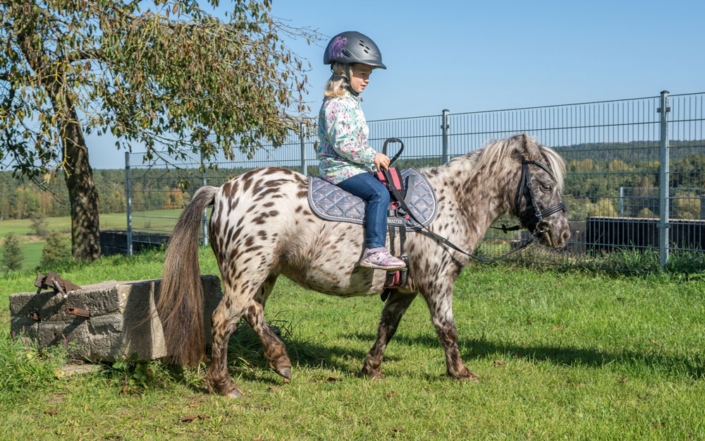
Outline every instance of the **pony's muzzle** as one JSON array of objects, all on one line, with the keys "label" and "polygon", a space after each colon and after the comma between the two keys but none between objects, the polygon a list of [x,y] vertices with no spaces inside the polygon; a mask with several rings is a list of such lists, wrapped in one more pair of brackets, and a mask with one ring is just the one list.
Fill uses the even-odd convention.
[{"label": "pony's muzzle", "polygon": [[543,220],[536,224],[535,235],[544,239],[545,241],[544,245],[556,248],[562,247],[566,245],[571,236],[569,228],[564,229],[559,233],[558,231],[554,232],[560,234],[553,234],[550,223]]}]

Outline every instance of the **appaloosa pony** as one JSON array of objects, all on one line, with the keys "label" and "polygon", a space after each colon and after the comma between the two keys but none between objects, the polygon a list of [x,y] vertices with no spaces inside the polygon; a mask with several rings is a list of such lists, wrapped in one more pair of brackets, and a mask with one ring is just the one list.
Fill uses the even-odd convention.
[{"label": "appaloosa pony", "polygon": [[[337,296],[378,296],[383,290],[386,273],[360,267],[358,263],[363,249],[363,229],[361,225],[324,221],[311,212],[307,198],[307,177],[279,167],[250,170],[219,187],[204,186],[198,190],[180,218],[168,246],[157,308],[165,326],[168,353],[174,364],[195,365],[205,358],[202,290],[199,276],[198,251],[200,224],[204,209],[213,204],[209,227],[209,238],[221,272],[225,296],[212,314],[212,351],[206,380],[211,391],[235,398],[241,394],[227,370],[227,343],[241,316],[254,329],[263,343],[264,353],[273,369],[288,380],[291,375],[291,363],[284,344],[270,328],[264,319],[264,306],[279,276],[283,275],[306,288]],[[514,215],[543,245],[562,248],[570,237],[568,220],[560,194],[564,172],[564,162],[554,151],[522,134],[488,144],[483,149],[453,159],[443,166],[421,169],[435,189],[438,200],[438,213],[428,229],[471,254],[495,219],[506,213]],[[384,304],[377,339],[366,358],[362,372],[372,378],[380,377],[383,354],[405,312],[419,292],[430,309],[431,319],[445,352],[448,376],[458,379],[476,379],[475,375],[464,365],[459,349],[452,309],[454,281],[471,258],[449,247],[424,230],[409,233],[406,246],[409,259],[409,274],[405,285],[392,293]]]}]

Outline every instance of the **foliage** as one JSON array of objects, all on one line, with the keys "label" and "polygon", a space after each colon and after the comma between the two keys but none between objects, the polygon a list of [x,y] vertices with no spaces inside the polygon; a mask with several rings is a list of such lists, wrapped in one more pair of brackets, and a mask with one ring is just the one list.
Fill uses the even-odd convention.
[{"label": "foliage", "polygon": [[595,264],[608,271],[623,271],[635,273],[646,273],[650,272],[657,273],[660,271],[658,251],[656,251],[621,248],[603,255]]},{"label": "foliage", "polygon": [[71,259],[70,248],[66,236],[58,231],[53,231],[48,235],[46,243],[43,248],[40,266],[44,268],[51,268],[68,261]]},{"label": "foliage", "polygon": [[23,257],[18,238],[13,232],[6,234],[3,244],[3,254],[2,265],[6,272],[21,270]]},{"label": "foliage", "polygon": [[[0,163],[9,158],[15,173],[48,182],[61,170],[71,202],[73,257],[91,260],[99,256],[98,196],[87,152],[85,135],[110,133],[117,138],[116,148],[130,149],[135,142],[147,147],[146,159],[159,155],[182,157],[184,150],[202,153],[206,159],[221,151],[232,158],[235,146],[249,155],[266,139],[280,143],[290,128],[299,127],[297,115],[307,109],[301,100],[307,82],[303,64],[282,42],[281,34],[317,38],[313,32],[291,28],[275,21],[270,15],[270,0],[235,0],[224,21],[206,12],[196,0],[161,0],[150,2],[110,0],[101,2],[83,2],[6,0],[0,4],[0,121],[0,131],[5,147],[0,150]],[[208,2],[215,7],[219,1]]]},{"label": "foliage", "polygon": [[[0,79],[3,83],[3,122],[1,128],[8,143],[8,151],[23,174],[40,175],[65,166],[58,140],[62,135],[55,121],[71,110],[51,103],[53,99],[63,98],[87,115],[80,122],[85,133],[112,133],[119,138],[118,147],[129,148],[129,143],[142,143],[148,148],[148,158],[155,154],[154,147],[162,143],[172,154],[180,150],[201,148],[209,156],[219,149],[231,154],[233,145],[251,153],[262,138],[281,139],[293,123],[285,112],[306,110],[293,94],[304,91],[303,63],[283,45],[280,35],[286,34],[317,38],[311,31],[293,29],[274,21],[269,14],[270,2],[235,0],[225,22],[206,12],[195,0],[161,1],[151,10],[148,3],[111,1],[95,3],[5,1],[0,10],[3,38],[6,42],[0,54]],[[40,130],[21,123],[36,117]],[[162,135],[174,136],[166,140]]]},{"label": "foliage", "polygon": [[172,382],[175,377],[187,378],[186,376],[173,373],[174,367],[162,363],[156,360],[145,362],[141,362],[134,356],[117,361],[105,369],[102,374],[117,386],[133,392],[142,393],[147,390],[152,389],[168,387]]},{"label": "foliage", "polygon": [[682,219],[701,219],[701,195],[694,192],[686,192],[679,197],[672,199],[671,206],[671,217]]},{"label": "foliage", "polygon": [[[575,145],[555,148],[566,161],[567,173],[563,195],[578,200],[583,206],[577,207],[581,214],[591,213],[596,209],[601,212],[611,211],[604,201],[600,207],[589,207],[584,203],[598,204],[598,199],[611,199],[615,201],[620,197],[620,187],[626,191],[625,198],[628,203],[624,205],[622,215],[628,217],[638,217],[646,214],[645,208],[652,212],[658,211],[658,177],[660,165],[658,161],[659,143],[651,142],[630,142]],[[702,178],[705,168],[704,141],[672,141],[670,151],[670,186],[674,200],[672,214],[674,218],[693,219],[699,217],[699,195],[705,191],[705,182]]]},{"label": "foliage", "polygon": [[64,365],[67,360],[67,354],[66,347],[62,345],[39,349],[35,341],[22,334],[9,337],[5,336],[0,337],[0,389],[10,393],[26,393],[45,389],[56,381],[56,375],[58,368]]},{"label": "foliage", "polygon": [[31,215],[31,221],[30,228],[34,234],[38,236],[43,238],[47,237],[49,233],[48,228],[48,222],[45,215],[41,211],[37,211]]}]

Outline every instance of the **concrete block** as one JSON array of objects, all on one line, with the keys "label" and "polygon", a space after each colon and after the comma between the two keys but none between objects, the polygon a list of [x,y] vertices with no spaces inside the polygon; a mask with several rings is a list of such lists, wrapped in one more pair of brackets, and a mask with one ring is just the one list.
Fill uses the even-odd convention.
[{"label": "concrete block", "polygon": [[[155,306],[160,280],[146,280],[125,282],[109,281],[83,287],[79,290],[72,292],[65,298],[60,294],[56,295],[53,291],[16,293],[10,296],[11,333],[22,333],[36,340],[41,347],[72,343],[69,347],[70,355],[75,358],[96,361],[112,362],[135,355],[139,361],[158,359],[166,356],[163,328]],[[218,276],[201,276],[204,293],[204,321],[206,339],[211,340],[211,315],[223,296]],[[68,308],[76,308],[90,311],[90,318],[80,317],[68,313]]]}]

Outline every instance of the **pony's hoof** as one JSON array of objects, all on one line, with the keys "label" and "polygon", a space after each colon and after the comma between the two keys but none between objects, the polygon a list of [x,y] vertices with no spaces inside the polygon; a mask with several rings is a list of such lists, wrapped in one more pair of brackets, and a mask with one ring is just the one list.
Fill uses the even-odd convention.
[{"label": "pony's hoof", "polygon": [[479,381],[479,377],[469,371],[459,375],[453,375],[449,374],[447,375],[454,379],[460,381],[464,381],[475,382]]},{"label": "pony's hoof", "polygon": [[234,389],[224,395],[227,398],[236,399],[241,397],[242,396],[242,392],[237,388]]},{"label": "pony's hoof", "polygon": [[284,378],[287,383],[291,380],[291,368],[287,367],[285,368],[275,369],[275,372]]},{"label": "pony's hoof", "polygon": [[370,380],[381,380],[383,377],[381,370],[371,370],[363,369],[362,374],[365,376]]}]

